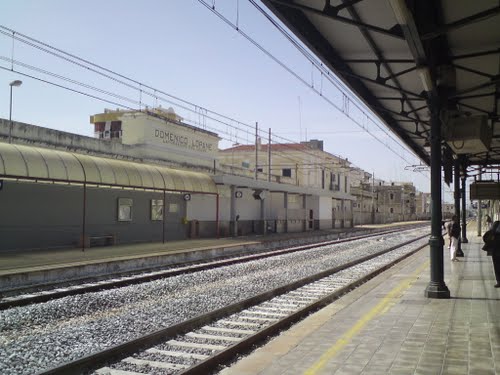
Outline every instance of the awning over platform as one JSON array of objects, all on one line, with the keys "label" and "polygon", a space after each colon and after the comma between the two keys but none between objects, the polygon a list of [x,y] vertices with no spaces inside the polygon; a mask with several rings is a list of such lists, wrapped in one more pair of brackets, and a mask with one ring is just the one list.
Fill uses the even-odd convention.
[{"label": "awning over platform", "polygon": [[345,192],[337,191],[333,191],[312,187],[301,186],[253,179],[247,177],[243,177],[230,175],[218,175],[213,177],[214,182],[219,185],[234,186],[241,188],[245,188],[257,190],[265,190],[271,192],[287,193],[292,194],[309,195],[331,197],[332,199],[347,200],[357,200],[354,196]]},{"label": "awning over platform", "polygon": [[[263,0],[264,4],[320,59],[322,64],[335,73],[420,159],[429,164],[430,117],[428,104],[429,93],[437,87],[447,86],[446,97],[441,96],[443,110],[440,114],[444,138],[449,137],[448,144],[457,154],[465,154],[467,165],[487,165],[500,164],[500,63],[500,8],[498,0],[405,0]],[[467,136],[479,138],[474,134],[468,136],[465,131],[453,129],[457,117],[473,124],[485,120],[490,133],[484,147],[465,152],[462,141]]]},{"label": "awning over platform", "polygon": [[40,148],[28,146],[0,143],[0,177],[74,183],[83,183],[107,186],[113,186],[188,192],[217,193],[217,188],[210,176],[202,173],[173,169],[158,165],[146,164],[136,162],[106,158],[63,151]]}]

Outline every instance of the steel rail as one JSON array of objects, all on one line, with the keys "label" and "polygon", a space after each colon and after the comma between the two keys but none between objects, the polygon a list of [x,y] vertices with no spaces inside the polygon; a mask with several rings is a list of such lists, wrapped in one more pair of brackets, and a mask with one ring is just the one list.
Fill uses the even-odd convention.
[{"label": "steel rail", "polygon": [[[197,272],[216,268],[234,264],[247,262],[266,258],[310,249],[315,247],[336,244],[382,235],[398,232],[403,228],[412,229],[418,228],[420,225],[410,227],[406,226],[399,227],[387,231],[377,232],[373,232],[363,235],[305,245],[249,255],[244,256],[238,255],[234,255],[229,259],[225,259],[205,262],[201,265],[199,261],[194,265],[180,266],[173,270],[158,271],[153,275],[150,274],[125,277],[121,280],[116,280],[107,282],[99,281],[95,281],[95,284],[83,287],[67,286],[61,287],[61,290],[56,290],[51,293],[48,291],[37,292],[41,294],[34,294],[35,292],[28,292],[29,296],[24,297],[20,294],[19,298],[13,297],[4,297],[4,300],[0,300],[0,311],[15,307],[25,306],[34,303],[41,303],[68,296],[88,293],[128,286],[189,273]],[[68,284],[76,281],[68,281],[61,284]],[[25,290],[32,290],[32,287]],[[120,277],[115,274],[115,277]]]}]

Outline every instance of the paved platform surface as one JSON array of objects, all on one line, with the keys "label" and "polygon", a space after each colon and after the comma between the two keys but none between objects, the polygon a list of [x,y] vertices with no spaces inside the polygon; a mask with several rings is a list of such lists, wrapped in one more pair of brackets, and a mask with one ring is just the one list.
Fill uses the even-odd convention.
[{"label": "paved platform surface", "polygon": [[358,226],[354,228],[337,229],[281,234],[255,235],[214,239],[193,239],[178,241],[171,241],[164,243],[143,243],[89,248],[84,251],[78,248],[43,250],[17,250],[0,252],[0,276],[13,273],[52,269],[65,266],[89,264],[94,264],[108,261],[132,259],[183,252],[189,252],[195,250],[207,250],[256,244],[272,241],[279,241],[287,239],[324,236],[347,231],[370,229],[414,224],[416,222],[404,222],[387,224]]},{"label": "paved platform surface", "polygon": [[430,280],[430,253],[427,247],[328,306],[302,321],[228,368],[221,371],[219,375],[282,375],[313,374],[344,375],[358,374],[369,375],[406,375],[410,374],[431,375],[443,374],[456,375],[500,374],[500,289],[494,289],[495,279],[491,260],[482,249],[482,242],[476,231],[475,225],[468,225],[469,244],[463,244],[464,257],[458,262],[450,262],[446,246],[444,252],[444,264],[445,282],[451,293],[451,299],[429,299],[424,296],[424,291]]}]

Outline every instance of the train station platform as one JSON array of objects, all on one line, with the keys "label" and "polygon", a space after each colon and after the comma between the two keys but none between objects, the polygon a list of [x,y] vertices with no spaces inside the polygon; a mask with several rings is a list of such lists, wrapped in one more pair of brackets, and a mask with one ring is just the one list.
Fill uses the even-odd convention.
[{"label": "train station platform", "polygon": [[0,293],[30,285],[41,285],[59,280],[72,280],[124,272],[129,272],[191,261],[200,261],[212,258],[243,253],[247,250],[258,251],[284,247],[305,245],[315,242],[332,240],[358,234],[370,233],[381,229],[423,223],[422,221],[371,225],[365,225],[348,228],[303,232],[218,238],[204,239],[193,239],[160,243],[142,243],[88,248],[83,251],[78,248],[55,249],[45,250],[17,250],[0,252]]},{"label": "train station platform", "polygon": [[466,256],[458,262],[450,261],[446,245],[444,252],[444,269],[445,281],[451,293],[451,299],[428,299],[423,295],[430,278],[430,253],[427,247],[300,322],[252,353],[220,372],[220,375],[351,375],[355,374],[370,375],[407,375],[411,374],[428,375],[466,375],[500,374],[500,289],[493,288],[496,282],[490,257],[482,249],[482,238],[477,236],[475,222],[468,226],[468,244],[461,245]]}]

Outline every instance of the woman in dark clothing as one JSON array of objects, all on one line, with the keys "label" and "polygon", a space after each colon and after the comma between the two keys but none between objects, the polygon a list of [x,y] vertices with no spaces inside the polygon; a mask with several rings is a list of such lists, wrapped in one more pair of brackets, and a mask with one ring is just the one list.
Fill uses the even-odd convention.
[{"label": "woman in dark clothing", "polygon": [[488,255],[491,255],[495,274],[496,282],[495,288],[500,288],[500,221],[495,221],[492,226],[491,229],[486,232],[483,237],[483,241],[485,242],[483,249],[487,251]]}]

